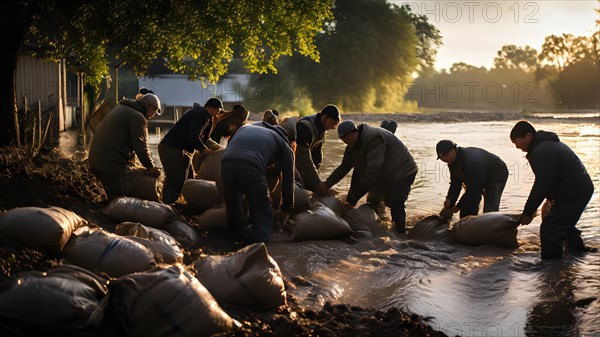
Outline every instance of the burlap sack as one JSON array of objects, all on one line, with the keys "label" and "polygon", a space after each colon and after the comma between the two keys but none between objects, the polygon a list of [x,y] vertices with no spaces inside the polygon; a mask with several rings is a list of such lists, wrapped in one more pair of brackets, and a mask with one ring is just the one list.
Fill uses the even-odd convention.
[{"label": "burlap sack", "polygon": [[153,254],[146,248],[142,245],[129,239],[105,231],[99,228],[92,229],[88,227],[82,227],[75,231],[68,242],[65,246],[62,253],[62,257],[71,263],[95,272],[103,272],[113,277],[117,277],[136,272],[148,270],[156,265]]},{"label": "burlap sack", "polygon": [[383,225],[380,223],[379,218],[375,210],[370,206],[366,204],[362,204],[362,205],[356,208],[346,211],[343,216],[343,219],[349,224],[353,231],[377,231],[385,229]]},{"label": "burlap sack", "polygon": [[159,263],[181,263],[183,260],[183,252],[178,242],[171,235],[164,231],[159,229],[144,226],[139,223],[125,222],[116,226],[115,230],[115,234],[121,235],[141,244],[154,254],[155,260]]},{"label": "burlap sack", "polygon": [[467,216],[457,221],[453,226],[452,233],[457,242],[462,244],[475,246],[487,244],[492,244],[508,248],[517,248],[519,245],[516,236],[517,236],[518,216],[504,214],[497,212],[491,212],[476,216]]},{"label": "burlap sack", "polygon": [[333,239],[352,232],[352,229],[346,221],[335,214],[328,207],[321,205],[317,205],[306,211],[293,215],[284,227],[285,231],[290,233],[293,241],[320,240],[326,240]]},{"label": "burlap sack", "polygon": [[224,202],[223,198],[219,192],[214,181],[203,180],[199,179],[187,179],[182,189],[182,193],[188,205],[197,208],[201,213]]},{"label": "burlap sack", "polygon": [[198,218],[197,223],[200,229],[204,229],[215,228],[224,229],[228,229],[228,222],[226,208],[225,206],[219,206],[207,210],[202,213]]},{"label": "burlap sack", "polygon": [[329,196],[320,196],[315,193],[310,199],[313,206],[320,205],[325,206],[332,211],[338,216],[343,217],[346,211],[346,207],[344,205],[343,201],[337,197],[333,195]]},{"label": "burlap sack", "polygon": [[201,258],[194,263],[197,278],[206,287],[219,303],[225,303],[262,309],[274,308],[286,304],[286,295],[284,283],[280,269],[276,262],[268,253],[264,243],[254,243],[228,256],[219,256],[215,255]]},{"label": "burlap sack", "polygon": [[204,159],[201,164],[199,170],[196,171],[196,178],[206,180],[213,181],[219,183],[221,182],[221,160],[226,150],[219,150],[215,151]]},{"label": "burlap sack", "polygon": [[46,249],[53,253],[60,253],[70,237],[73,231],[87,222],[78,215],[71,211],[58,207],[41,208],[37,207],[23,207],[10,210],[0,215],[0,237],[11,238],[27,246]]},{"label": "burlap sack", "polygon": [[162,193],[162,185],[163,185],[161,177],[155,178],[150,176],[145,173],[147,169],[143,168],[137,168],[132,170],[131,177],[131,191],[129,191],[130,196],[133,197],[153,201],[160,201],[160,197]]},{"label": "burlap sack", "polygon": [[167,232],[181,244],[187,247],[192,246],[196,246],[200,244],[200,238],[196,230],[182,220],[175,220],[165,225],[161,229]]},{"label": "burlap sack", "polygon": [[[294,202],[293,213],[298,213],[306,210],[311,207],[311,201],[307,190],[299,183],[295,181],[294,190]],[[272,198],[275,200],[281,200],[281,195],[282,191],[281,190],[282,186],[280,182],[272,193]]]},{"label": "burlap sack", "polygon": [[436,215],[430,215],[422,219],[415,223],[408,233],[409,237],[415,240],[426,241],[439,241],[451,243],[455,241],[449,229],[448,220]]},{"label": "burlap sack", "polygon": [[111,302],[117,318],[129,336],[134,337],[208,336],[231,329],[234,323],[233,319],[225,312],[221,308],[213,297],[195,277],[178,265],[167,267],[159,267],[151,271],[129,275],[112,281],[109,286],[112,298]]},{"label": "burlap sack", "polygon": [[71,265],[61,265],[47,272],[37,271],[29,271],[7,281],[4,288],[0,293],[0,320],[9,319],[13,326],[20,327],[34,335],[41,336],[49,334],[56,335],[78,335],[99,327],[102,322],[104,310],[108,301],[107,279],[101,277],[84,269]]},{"label": "burlap sack", "polygon": [[108,206],[102,211],[112,220],[118,223],[123,222],[138,222],[144,225],[152,227],[159,228],[172,221],[178,218],[178,214],[171,206],[156,202],[130,197],[121,197],[113,199]]}]

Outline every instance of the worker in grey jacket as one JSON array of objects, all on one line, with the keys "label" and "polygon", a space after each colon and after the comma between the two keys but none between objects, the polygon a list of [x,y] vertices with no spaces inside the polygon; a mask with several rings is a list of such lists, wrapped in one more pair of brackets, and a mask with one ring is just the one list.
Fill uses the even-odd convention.
[{"label": "worker in grey jacket", "polygon": [[[262,123],[263,126],[253,125],[243,126],[237,130],[230,140],[221,161],[221,175],[225,191],[228,223],[233,236],[241,236],[242,240],[249,242],[268,242],[273,228],[273,213],[268,191],[267,169],[273,165],[280,165],[282,173],[282,191],[283,199],[281,210],[287,217],[294,205],[294,156],[285,131],[282,127]],[[243,205],[243,196],[245,196],[249,207],[250,221],[246,218]],[[253,226],[247,231],[249,223]]]},{"label": "worker in grey jacket", "polygon": [[156,95],[148,93],[136,100],[126,99],[121,100],[117,106],[106,115],[96,130],[89,149],[89,164],[93,172],[101,182],[110,200],[116,197],[130,195],[131,191],[131,170],[134,166],[136,154],[141,163],[147,170],[147,174],[157,178],[161,173],[154,165],[150,156],[147,143],[148,135],[147,120],[152,118],[155,114],[160,113],[160,100]]},{"label": "worker in grey jacket", "polygon": [[545,198],[553,202],[550,211],[542,220],[540,228],[541,255],[542,259],[558,259],[562,257],[563,251],[563,243],[566,239],[568,250],[575,253],[596,250],[585,246],[581,237],[581,231],[576,228],[577,223],[593,194],[594,188],[593,183],[585,167],[577,155],[552,132],[538,131],[527,121],[520,121],[513,128],[510,135],[511,140],[517,148],[527,153],[526,157],[535,176],[535,180],[519,221],[522,226],[530,223],[535,215],[537,209]]},{"label": "worker in grey jacket", "polygon": [[[391,210],[392,221],[397,232],[405,235],[405,228],[406,216],[405,205],[417,172],[417,167],[413,158],[406,146],[394,135],[386,130],[376,127],[371,127],[366,124],[356,126],[353,121],[348,120],[341,123],[338,127],[338,136],[347,146],[341,163],[325,181],[325,185],[330,188],[337,183],[353,168],[361,168],[354,171],[346,202],[353,207],[369,190],[378,187],[383,194],[385,203]],[[354,177],[357,173],[360,177]]]},{"label": "worker in grey jacket", "polygon": [[[461,147],[449,140],[441,140],[436,147],[438,158],[447,163],[450,171],[450,184],[444,204],[444,208],[440,215],[449,218],[455,212],[460,211],[460,217],[478,214],[480,202],[483,194],[484,204],[483,213],[498,211],[502,194],[508,179],[509,173],[506,165],[502,159],[486,150],[474,147]],[[459,201],[459,196],[464,184],[465,191]]]},{"label": "worker in grey jacket", "polygon": [[325,141],[325,132],[336,127],[341,119],[339,109],[334,105],[327,105],[319,113],[299,119],[296,125],[296,147],[296,166],[302,178],[305,187],[308,189],[318,193],[325,193],[328,189],[318,176],[318,170],[322,160],[322,147]]}]

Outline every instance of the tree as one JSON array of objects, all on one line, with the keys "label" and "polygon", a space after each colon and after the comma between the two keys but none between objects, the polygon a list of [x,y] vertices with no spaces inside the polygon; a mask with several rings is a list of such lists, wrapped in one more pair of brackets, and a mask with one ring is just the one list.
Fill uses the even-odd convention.
[{"label": "tree", "polygon": [[5,16],[1,23],[4,52],[1,57],[4,62],[1,73],[2,89],[0,95],[0,145],[16,144],[15,118],[16,113],[15,76],[18,59],[25,47],[32,55],[49,60],[65,59],[85,72],[88,83],[96,84],[107,74],[109,66],[129,66],[139,75],[144,75],[155,58],[164,58],[168,67],[176,72],[188,74],[192,80],[198,78],[215,81],[227,71],[227,66],[234,55],[235,45],[248,70],[256,72],[276,71],[274,64],[283,55],[290,55],[295,52],[319,61],[315,38],[325,20],[331,18],[332,0],[297,0],[293,1],[251,0],[155,0],[151,1],[109,0],[100,2],[89,0],[49,0],[45,1],[9,0],[2,3],[0,7]]},{"label": "tree", "polygon": [[528,46],[522,48],[515,45],[504,45],[497,53],[498,57],[494,58],[494,67],[498,69],[521,69],[528,72],[533,71],[537,65],[537,56],[538,52],[534,49]]}]

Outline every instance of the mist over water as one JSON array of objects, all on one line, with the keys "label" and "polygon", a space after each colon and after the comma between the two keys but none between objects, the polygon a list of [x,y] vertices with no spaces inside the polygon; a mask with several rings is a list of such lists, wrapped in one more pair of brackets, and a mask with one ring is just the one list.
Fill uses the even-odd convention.
[{"label": "mist over water", "polygon": [[[300,277],[305,280],[289,290],[305,306],[317,309],[327,301],[383,309],[398,307],[433,319],[429,324],[449,335],[474,336],[501,336],[600,335],[600,253],[590,254],[578,257],[567,254],[559,261],[541,261],[539,250],[539,230],[540,220],[538,216],[530,225],[519,227],[518,237],[520,248],[512,250],[490,246],[473,247],[439,242],[426,242],[400,239],[390,232],[381,232],[372,239],[362,239],[356,245],[335,241],[280,243],[269,244],[269,250],[289,279]],[[500,212],[520,213],[535,179],[522,152],[514,147],[509,138],[509,134],[516,121],[505,122],[449,123],[400,123],[396,134],[409,148],[420,169],[407,204],[408,225],[441,209],[449,184],[449,175],[446,164],[436,159],[435,146],[440,139],[451,139],[461,146],[481,147],[500,156],[509,168],[510,176],[503,195]],[[571,121],[533,124],[539,130],[553,131],[580,156],[595,183],[595,193],[578,225],[587,244],[600,247],[600,201],[598,197],[600,186],[600,129],[598,123],[582,124]],[[324,180],[340,162],[344,147],[334,131],[328,133],[320,175]],[[350,175],[333,188],[343,194],[348,191],[350,180]]]}]

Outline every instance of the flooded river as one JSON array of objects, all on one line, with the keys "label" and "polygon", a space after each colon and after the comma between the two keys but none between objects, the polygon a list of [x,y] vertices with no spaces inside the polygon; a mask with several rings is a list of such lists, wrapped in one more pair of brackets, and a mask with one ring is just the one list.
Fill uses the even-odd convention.
[{"label": "flooded river", "polygon": [[[438,242],[422,242],[398,238],[391,232],[353,244],[336,241],[277,243],[269,243],[269,250],[289,280],[300,277],[307,280],[289,290],[305,307],[319,309],[326,301],[382,309],[397,307],[431,318],[430,325],[451,336],[600,336],[600,252],[577,257],[568,254],[560,261],[541,261],[539,249],[539,230],[540,220],[538,216],[529,226],[520,226],[518,236],[520,248],[513,250],[489,246],[474,247]],[[451,139],[461,146],[481,147],[500,156],[508,164],[510,176],[502,198],[500,212],[520,213],[535,179],[522,152],[514,147],[509,138],[510,131],[516,121],[444,123],[402,123],[400,116],[397,135],[409,148],[420,169],[407,203],[408,229],[417,219],[440,211],[449,185],[449,173],[445,164],[436,159],[435,146],[440,139]],[[553,131],[580,156],[595,183],[595,193],[578,225],[587,244],[600,248],[600,118],[588,118],[580,122],[571,118],[544,122],[543,118],[532,122],[538,130]],[[345,147],[332,130],[328,133],[320,175],[324,180],[340,162]],[[334,188],[342,193],[348,191],[350,180],[349,175]],[[154,159],[160,164],[154,144],[153,151]],[[156,144],[159,136],[151,135],[151,142]],[[370,118],[372,126],[380,122]]]}]

